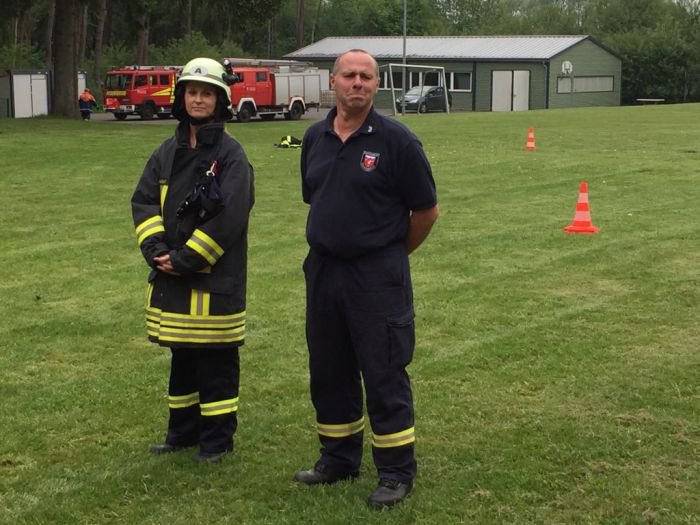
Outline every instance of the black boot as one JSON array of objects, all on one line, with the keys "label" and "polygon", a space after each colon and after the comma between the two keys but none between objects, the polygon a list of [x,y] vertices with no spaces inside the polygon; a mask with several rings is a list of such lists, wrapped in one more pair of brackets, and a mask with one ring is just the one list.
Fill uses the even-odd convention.
[{"label": "black boot", "polygon": [[343,471],[335,469],[325,464],[319,462],[311,469],[297,472],[294,477],[294,481],[305,485],[332,484],[340,481],[356,479],[359,475],[358,471]]},{"label": "black boot", "polygon": [[224,457],[233,451],[222,451],[224,452],[212,453],[200,453],[193,457],[193,462],[197,464],[205,464],[216,463],[221,462]]},{"label": "black boot", "polygon": [[383,508],[390,507],[401,502],[408,496],[412,489],[412,482],[404,483],[397,480],[389,479],[380,479],[378,486],[368,498],[368,504],[376,508]]},{"label": "black boot", "polygon": [[172,453],[188,448],[187,446],[178,445],[174,445],[167,443],[163,443],[159,444],[154,444],[149,447],[149,452],[155,455],[160,455]]}]

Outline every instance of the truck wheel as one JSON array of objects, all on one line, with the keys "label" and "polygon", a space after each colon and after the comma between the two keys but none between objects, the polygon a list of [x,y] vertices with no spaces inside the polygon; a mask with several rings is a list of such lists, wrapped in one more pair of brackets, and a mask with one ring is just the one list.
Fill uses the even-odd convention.
[{"label": "truck wheel", "polygon": [[154,108],[152,104],[145,104],[141,112],[141,119],[144,120],[150,120],[153,118],[154,114]]},{"label": "truck wheel", "polygon": [[301,117],[304,111],[302,106],[300,102],[295,102],[290,109],[288,114],[289,116],[289,120],[299,120]]},{"label": "truck wheel", "polygon": [[237,120],[244,123],[249,122],[252,116],[252,112],[250,104],[244,104],[240,109],[237,114]]},{"label": "truck wheel", "polygon": [[114,115],[115,119],[119,121],[123,121],[127,118],[127,114],[125,113],[114,113]]}]

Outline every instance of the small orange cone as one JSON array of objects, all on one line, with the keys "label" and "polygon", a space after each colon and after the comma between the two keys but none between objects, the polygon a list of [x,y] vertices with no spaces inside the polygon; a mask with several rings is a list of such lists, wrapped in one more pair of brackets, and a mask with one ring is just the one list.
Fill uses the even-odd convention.
[{"label": "small orange cone", "polygon": [[526,150],[529,151],[534,151],[536,150],[534,133],[534,128],[530,127],[528,130],[528,136],[526,146]]},{"label": "small orange cone", "polygon": [[592,225],[591,218],[588,196],[587,182],[582,182],[580,185],[579,195],[574,218],[572,224],[564,228],[565,233],[596,233],[600,229]]}]

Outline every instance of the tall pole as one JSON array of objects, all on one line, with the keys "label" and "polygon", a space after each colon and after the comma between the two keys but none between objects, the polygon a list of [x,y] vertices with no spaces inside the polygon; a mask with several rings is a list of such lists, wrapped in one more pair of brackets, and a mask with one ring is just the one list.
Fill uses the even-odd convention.
[{"label": "tall pole", "polygon": [[405,97],[406,93],[406,47],[407,25],[407,0],[403,0],[403,42],[402,65],[402,88],[403,92],[401,108],[401,114],[405,116],[405,111],[406,101]]}]

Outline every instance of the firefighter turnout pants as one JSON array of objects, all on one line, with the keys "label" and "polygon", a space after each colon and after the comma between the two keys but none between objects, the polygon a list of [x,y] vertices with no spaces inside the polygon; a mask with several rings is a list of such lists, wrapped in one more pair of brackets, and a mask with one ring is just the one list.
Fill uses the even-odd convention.
[{"label": "firefighter turnout pants", "polygon": [[309,353],[311,398],[316,411],[317,429],[321,445],[321,462],[336,471],[349,472],[357,471],[361,463],[365,422],[363,414],[363,382],[372,437],[372,455],[380,478],[409,482],[416,476],[414,414],[411,386],[406,367],[412,360],[415,341],[413,300],[408,257],[404,245],[395,245],[354,259],[341,259],[311,250],[304,263],[307,292],[306,334]]},{"label": "firefighter turnout pants", "polygon": [[166,442],[173,445],[188,446],[200,445],[200,453],[211,454],[233,450],[233,436],[237,427],[237,418],[240,365],[238,347],[230,348],[171,348],[172,355],[168,396],[169,410],[169,420]]}]

